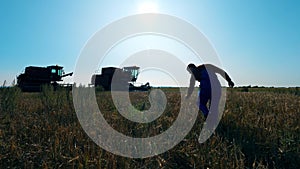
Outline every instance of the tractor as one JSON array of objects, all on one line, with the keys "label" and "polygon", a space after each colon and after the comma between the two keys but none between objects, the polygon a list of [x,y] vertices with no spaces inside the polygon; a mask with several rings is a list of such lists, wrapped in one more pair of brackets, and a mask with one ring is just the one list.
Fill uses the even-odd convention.
[{"label": "tractor", "polygon": [[127,67],[120,68],[112,67],[106,67],[102,68],[102,70],[101,74],[94,74],[92,77],[91,82],[95,87],[100,86],[105,90],[107,91],[112,90],[118,90],[123,91],[127,90],[132,91],[147,91],[151,88],[149,82],[143,85],[137,86],[134,85],[136,81],[139,74],[139,70],[140,68],[136,66],[131,66]]},{"label": "tractor", "polygon": [[45,85],[51,85],[56,89],[58,85],[59,87],[58,81],[62,81],[62,77],[63,78],[67,76],[72,76],[73,72],[66,74],[64,73],[63,68],[63,67],[56,65],[51,65],[53,66],[42,67],[30,66],[25,68],[25,72],[21,74],[17,77],[17,86],[21,88],[22,91],[31,92],[36,92],[41,91],[42,86]]}]

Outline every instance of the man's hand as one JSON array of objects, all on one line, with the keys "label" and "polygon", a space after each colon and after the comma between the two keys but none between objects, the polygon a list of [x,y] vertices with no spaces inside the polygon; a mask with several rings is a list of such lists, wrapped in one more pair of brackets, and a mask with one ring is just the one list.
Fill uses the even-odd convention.
[{"label": "man's hand", "polygon": [[228,83],[229,87],[232,87],[230,88],[234,87],[234,83],[230,80]]}]

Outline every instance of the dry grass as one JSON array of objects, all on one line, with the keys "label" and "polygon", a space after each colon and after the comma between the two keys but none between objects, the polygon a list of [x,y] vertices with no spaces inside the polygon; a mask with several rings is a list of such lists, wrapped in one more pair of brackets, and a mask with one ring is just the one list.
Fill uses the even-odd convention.
[{"label": "dry grass", "polygon": [[[55,92],[50,89],[45,89],[40,93],[22,93],[17,89],[1,89],[0,101],[1,105],[0,122],[0,168],[17,168],[298,168],[300,164],[300,130],[299,126],[300,116],[300,95],[288,89],[283,91],[274,89],[270,90],[259,89],[242,92],[237,89],[229,89],[224,115],[214,135],[204,144],[199,144],[197,140],[203,123],[203,116],[199,116],[192,130],[182,142],[166,153],[151,158],[141,159],[134,159],[122,157],[112,154],[100,148],[85,134],[78,121],[72,105],[71,93],[62,90]],[[151,136],[162,132],[169,127],[176,118],[179,108],[178,104],[180,95],[177,90],[166,90],[166,95],[168,99],[168,105],[163,115],[154,122],[144,125],[133,123],[120,116],[113,105],[110,95],[106,92],[97,92],[97,98],[102,112],[109,123],[114,127],[127,135],[138,136]],[[148,92],[136,92],[131,94],[131,100],[137,109],[146,109],[150,106],[147,96]]]}]

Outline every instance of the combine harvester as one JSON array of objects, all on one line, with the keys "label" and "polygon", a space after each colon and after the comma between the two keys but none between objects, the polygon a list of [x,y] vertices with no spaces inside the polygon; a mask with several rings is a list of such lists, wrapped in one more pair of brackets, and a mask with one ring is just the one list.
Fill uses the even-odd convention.
[{"label": "combine harvester", "polygon": [[[17,86],[21,88],[22,91],[29,92],[37,92],[41,91],[42,86],[45,85],[52,85],[55,89],[59,86],[58,81],[62,81],[62,78],[68,76],[72,76],[73,72],[66,74],[64,74],[63,67],[57,65],[53,66],[42,67],[30,66],[25,68],[25,72],[21,74],[17,77]],[[67,86],[71,88],[71,85]]]},{"label": "combine harvester", "polygon": [[120,68],[112,67],[108,67],[102,68],[102,74],[94,74],[92,77],[91,82],[95,87],[100,86],[105,90],[108,91],[113,89],[114,90],[119,90],[124,91],[122,90],[137,91],[147,91],[151,88],[149,82],[143,85],[137,86],[134,85],[136,81],[139,74],[139,70],[140,68],[136,66],[131,66],[127,67]]}]

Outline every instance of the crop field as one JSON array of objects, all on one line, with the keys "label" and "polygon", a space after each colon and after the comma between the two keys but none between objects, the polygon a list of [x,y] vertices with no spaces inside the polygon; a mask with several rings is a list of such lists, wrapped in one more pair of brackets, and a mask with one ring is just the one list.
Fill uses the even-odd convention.
[{"label": "crop field", "polygon": [[[109,169],[130,168],[141,168],[145,169],[160,168],[269,168],[300,168],[300,90],[296,88],[236,88],[227,90],[227,100],[223,116],[215,132],[205,143],[199,144],[198,137],[204,122],[203,116],[200,112],[194,126],[187,136],[180,143],[170,150],[162,154],[152,157],[141,159],[128,158],[115,155],[101,148],[90,139],[82,128],[77,118],[72,101],[72,92],[62,89],[55,91],[50,87],[44,87],[41,93],[22,93],[17,87],[0,89],[0,168],[105,168]],[[135,137],[147,137],[156,135],[169,128],[177,117],[180,106],[180,92],[176,89],[163,89],[168,101],[166,108],[162,116],[149,124],[139,124],[131,122],[120,115],[114,105],[109,92],[97,91],[96,94],[99,107],[108,123],[114,128],[127,135]],[[145,110],[149,108],[148,92],[130,92],[130,99],[137,110]]]}]

